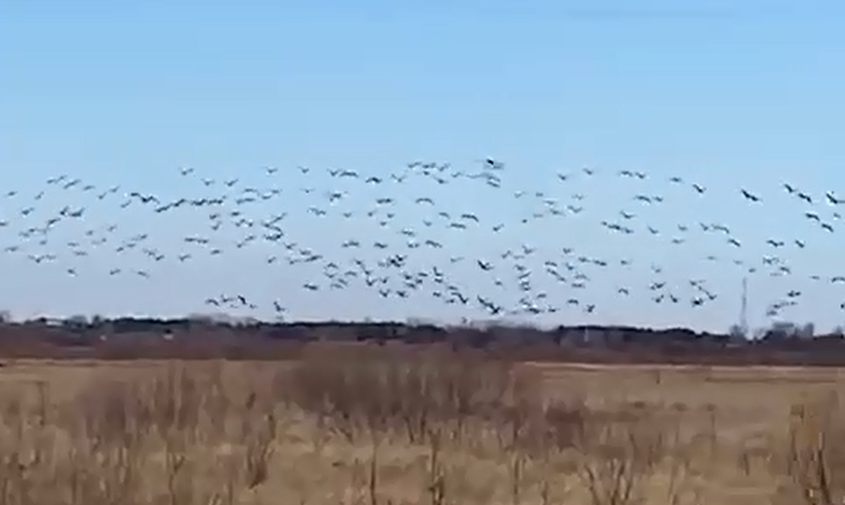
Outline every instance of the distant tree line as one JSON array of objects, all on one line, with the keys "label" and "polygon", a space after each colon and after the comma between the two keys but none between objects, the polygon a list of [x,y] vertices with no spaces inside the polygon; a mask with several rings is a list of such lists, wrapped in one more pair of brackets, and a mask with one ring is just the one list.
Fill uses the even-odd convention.
[{"label": "distant tree line", "polygon": [[756,338],[747,339],[739,327],[734,327],[724,334],[699,332],[684,328],[655,329],[623,326],[560,326],[551,329],[490,323],[471,326],[441,326],[428,323],[368,322],[272,323],[256,321],[221,321],[201,316],[180,319],[79,317],[55,320],[45,318],[13,323],[6,313],[0,324],[0,357],[25,357],[128,359],[153,357],[254,359],[261,358],[292,358],[309,342],[335,342],[339,344],[388,345],[392,344],[423,345],[439,344],[480,349],[515,359],[616,363],[626,362],[675,363],[826,365],[845,365],[845,341],[841,330],[818,336],[812,324],[779,323],[757,333]]}]

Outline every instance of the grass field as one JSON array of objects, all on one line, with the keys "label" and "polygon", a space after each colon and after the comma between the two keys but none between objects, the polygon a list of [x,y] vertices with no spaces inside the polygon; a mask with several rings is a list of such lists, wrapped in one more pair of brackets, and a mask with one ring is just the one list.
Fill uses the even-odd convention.
[{"label": "grass field", "polygon": [[7,361],[0,373],[0,502],[11,504],[358,504],[674,504],[842,504],[845,482],[845,420],[836,395],[845,383],[845,371],[834,369],[616,367],[508,363],[442,349],[313,347],[300,362],[119,362]]}]

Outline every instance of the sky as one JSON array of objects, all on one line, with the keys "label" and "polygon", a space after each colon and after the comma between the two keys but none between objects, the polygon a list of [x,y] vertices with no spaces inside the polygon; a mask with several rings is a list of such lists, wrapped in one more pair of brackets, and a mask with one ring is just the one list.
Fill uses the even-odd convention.
[{"label": "sky", "polygon": [[[80,314],[173,316],[218,310],[205,299],[242,294],[258,307],[233,312],[271,318],[277,301],[289,319],[432,319],[443,321],[492,318],[476,302],[478,295],[506,306],[560,307],[557,312],[512,316],[544,324],[594,323],[689,327],[721,331],[740,320],[743,276],[748,278],[748,323],[754,328],[772,323],[766,307],[800,290],[776,318],[831,328],[845,321],[845,285],[828,281],[844,273],[845,228],[824,202],[826,190],[845,197],[843,154],[845,5],[838,1],[722,0],[679,2],[664,0],[385,2],[186,1],[6,0],[0,4],[0,217],[0,245],[19,249],[0,252],[0,307],[19,318]],[[407,254],[405,271],[430,275],[408,298],[384,297],[351,273],[347,289],[330,289],[323,271],[331,261],[343,272],[358,259],[372,271],[390,254]],[[220,208],[185,207],[161,213],[131,193],[153,194],[161,201],[230,195]],[[406,165],[414,160],[450,164],[444,185]],[[282,241],[261,240],[260,222],[284,212]],[[471,303],[447,305],[432,292],[455,284]],[[692,279],[702,280],[715,299],[694,308]],[[249,186],[275,195],[239,206],[234,200]],[[702,230],[699,224],[724,223],[743,247],[729,246],[725,233]],[[384,289],[402,289],[401,269],[383,270]],[[656,303],[653,282],[660,282],[680,303]],[[210,248],[184,242],[188,236],[210,238],[224,253],[211,255]],[[409,247],[403,229],[443,247]],[[324,256],[311,262],[287,261],[302,248]],[[812,206],[783,190],[784,181],[813,197]],[[496,173],[497,187],[457,174]],[[515,267],[531,273],[531,289],[520,292]],[[462,230],[447,227],[466,212],[479,217]],[[663,203],[651,205],[633,199],[636,194],[663,195]],[[803,214],[811,210],[836,230],[831,234]],[[635,233],[612,232],[601,221],[631,226]],[[504,164],[503,170],[489,170],[479,161],[490,157]],[[223,213],[224,224],[212,231],[208,214]],[[761,262],[776,255],[789,274]],[[59,215],[66,205],[70,211],[86,208],[81,219]],[[444,287],[431,282],[434,267],[444,272]],[[622,170],[647,172],[645,180],[618,175]],[[361,178],[331,176],[334,169],[355,171]],[[758,204],[743,198],[740,187],[762,197]],[[608,262],[607,268],[578,261],[578,256]],[[491,273],[480,270],[477,259],[495,264]],[[525,258],[502,253],[536,248]],[[435,207],[414,203],[418,197],[432,197]],[[239,249],[234,243],[251,235],[259,237]],[[374,199],[394,198],[393,211]],[[330,204],[326,194],[337,191],[344,197]],[[701,196],[689,187],[694,182],[707,188]],[[340,247],[346,240],[359,240],[361,247]],[[765,244],[769,238],[786,242],[782,248]],[[364,182],[371,175],[385,180],[380,185]],[[556,267],[566,283],[545,272]],[[314,292],[301,287],[311,281],[321,286]],[[48,218],[62,217],[44,233]],[[392,211],[386,227],[377,222]],[[239,178],[230,189],[221,181]],[[328,209],[319,217],[308,208]],[[57,259],[35,262],[45,253]],[[407,175],[400,184],[390,174]],[[254,225],[234,225],[241,217]]]}]

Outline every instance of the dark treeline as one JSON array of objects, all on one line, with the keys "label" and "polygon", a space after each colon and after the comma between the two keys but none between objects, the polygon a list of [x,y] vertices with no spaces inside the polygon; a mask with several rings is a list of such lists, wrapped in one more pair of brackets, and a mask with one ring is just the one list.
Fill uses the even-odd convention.
[{"label": "dark treeline", "polygon": [[577,326],[540,329],[527,326],[443,327],[429,324],[324,322],[318,323],[226,323],[208,319],[96,318],[72,318],[65,320],[40,320],[0,323],[0,355],[7,358],[94,359],[151,359],[168,358],[191,359],[294,359],[306,344],[317,342],[377,345],[426,345],[437,344],[479,349],[504,357],[523,360],[602,363],[753,364],[786,365],[845,365],[845,347],[842,334],[808,335],[785,328],[774,328],[754,341],[726,334],[698,333],[688,329],[653,329],[630,327]]}]

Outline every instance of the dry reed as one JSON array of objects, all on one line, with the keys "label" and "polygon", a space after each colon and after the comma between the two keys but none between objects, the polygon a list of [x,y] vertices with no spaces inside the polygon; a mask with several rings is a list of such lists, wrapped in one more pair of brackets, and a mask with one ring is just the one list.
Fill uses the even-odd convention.
[{"label": "dry reed", "polygon": [[264,503],[331,504],[577,504],[608,505],[725,503],[724,496],[713,492],[721,483],[729,460],[733,466],[732,479],[760,480],[762,471],[773,484],[744,503],[769,503],[773,500],[810,505],[840,504],[845,494],[845,440],[843,413],[835,396],[795,405],[785,432],[755,449],[716,451],[721,443],[714,405],[701,412],[680,403],[633,401],[597,404],[577,391],[552,395],[542,373],[529,366],[492,358],[481,353],[435,347],[409,352],[406,348],[318,346],[308,349],[298,363],[249,365],[221,362],[170,363],[135,375],[97,374],[69,400],[53,399],[48,382],[5,384],[0,401],[0,504],[164,504],[171,505]]}]

